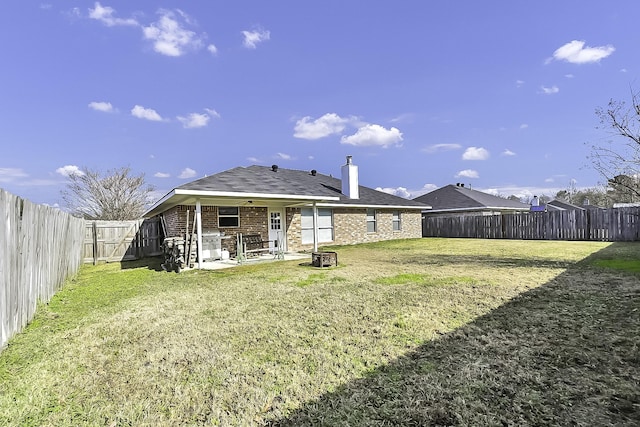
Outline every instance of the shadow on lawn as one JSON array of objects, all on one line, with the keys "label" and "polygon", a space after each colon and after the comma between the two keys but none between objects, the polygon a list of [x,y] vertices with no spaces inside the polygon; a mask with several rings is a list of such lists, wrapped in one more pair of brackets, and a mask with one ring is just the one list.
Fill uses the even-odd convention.
[{"label": "shadow on lawn", "polygon": [[128,261],[121,261],[120,266],[122,270],[131,269],[143,268],[147,268],[154,271],[164,271],[161,266],[164,261],[164,257],[147,257],[138,260]]},{"label": "shadow on lawn", "polygon": [[426,426],[447,425],[639,425],[640,419],[640,278],[627,273],[591,267],[592,259],[608,258],[618,250],[613,244],[575,265],[545,285],[522,294],[496,309],[461,328],[423,345],[416,350],[373,371],[365,377],[348,383],[314,401],[310,401],[286,418],[270,421],[273,426],[324,425],[364,426],[377,425]]}]

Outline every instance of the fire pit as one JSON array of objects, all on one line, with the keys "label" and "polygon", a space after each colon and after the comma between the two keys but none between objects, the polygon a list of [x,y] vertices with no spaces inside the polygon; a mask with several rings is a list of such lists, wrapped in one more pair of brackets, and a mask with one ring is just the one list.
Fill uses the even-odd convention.
[{"label": "fire pit", "polygon": [[312,252],[312,265],[316,267],[324,267],[337,266],[338,264],[337,257],[337,253],[332,251],[325,251],[321,252]]}]

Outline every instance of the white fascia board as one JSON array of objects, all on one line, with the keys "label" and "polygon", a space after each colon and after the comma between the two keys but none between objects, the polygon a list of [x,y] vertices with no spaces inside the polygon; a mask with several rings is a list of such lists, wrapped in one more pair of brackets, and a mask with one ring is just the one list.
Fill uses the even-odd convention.
[{"label": "white fascia board", "polygon": [[494,210],[503,211],[511,210],[516,211],[529,211],[530,209],[525,207],[521,208],[507,207],[478,207],[476,208],[458,208],[444,209],[430,210],[429,212],[435,213],[448,212],[464,212],[487,211],[496,211]]},{"label": "white fascia board", "polygon": [[417,206],[395,205],[384,205],[362,204],[352,204],[330,203],[317,203],[317,207],[333,207],[356,208],[362,208],[385,209],[396,209],[417,210],[421,210],[430,209],[431,207],[427,205],[423,206]]},{"label": "white fascia board", "polygon": [[156,209],[168,200],[172,198],[176,193],[175,189],[168,193],[152,205],[143,215],[143,217],[147,217],[148,214]]},{"label": "white fascia board", "polygon": [[307,200],[311,201],[326,200],[339,200],[339,197],[323,196],[294,195],[288,194],[279,194],[257,193],[233,192],[207,191],[198,190],[188,190],[176,189],[173,194],[198,197],[229,197],[255,199],[275,199],[298,200]]}]

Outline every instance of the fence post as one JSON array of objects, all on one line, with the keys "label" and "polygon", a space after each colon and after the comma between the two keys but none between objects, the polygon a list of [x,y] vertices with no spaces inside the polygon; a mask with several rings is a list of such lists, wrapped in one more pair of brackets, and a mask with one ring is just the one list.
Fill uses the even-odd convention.
[{"label": "fence post", "polygon": [[98,259],[98,251],[97,230],[97,224],[95,220],[94,220],[92,224],[92,228],[93,252],[94,257],[93,265],[97,265]]}]

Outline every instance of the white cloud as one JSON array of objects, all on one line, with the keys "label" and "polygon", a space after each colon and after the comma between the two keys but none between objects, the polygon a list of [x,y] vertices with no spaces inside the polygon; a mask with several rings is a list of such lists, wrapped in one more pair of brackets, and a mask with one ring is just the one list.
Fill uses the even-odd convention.
[{"label": "white cloud", "polygon": [[524,85],[525,81],[521,80],[516,80],[516,87],[522,87]]},{"label": "white cloud", "polygon": [[190,113],[187,117],[181,116],[177,116],[177,119],[182,123],[184,128],[197,128],[207,126],[211,118],[220,118],[220,114],[214,109],[205,108],[206,113]]},{"label": "white cloud", "polygon": [[183,12],[179,10],[175,12],[163,9],[158,12],[161,15],[158,21],[143,28],[143,33],[145,38],[151,40],[155,51],[164,55],[177,57],[182,55],[189,49],[199,49],[202,45],[202,41],[198,35],[194,32],[185,28],[184,25],[190,23],[189,17]]},{"label": "white cloud", "polygon": [[411,194],[411,198],[415,198],[432,191],[437,189],[438,187],[437,185],[433,184],[424,184],[422,188],[415,190],[408,190]]},{"label": "white cloud", "polygon": [[348,136],[343,136],[340,143],[357,146],[379,146],[386,148],[393,145],[400,146],[400,141],[402,141],[402,134],[395,126],[388,129],[376,124],[365,124],[357,130],[355,134]]},{"label": "white cloud", "polygon": [[503,156],[515,156],[516,154],[516,153],[508,149],[505,149],[502,153]]},{"label": "white cloud", "polygon": [[178,178],[182,179],[186,179],[195,177],[196,175],[196,171],[192,169],[187,167],[182,171],[178,177]]},{"label": "white cloud", "polygon": [[275,157],[279,159],[286,160],[292,160],[293,158],[293,157],[285,153],[282,153],[278,152]]},{"label": "white cloud", "polygon": [[448,144],[443,143],[439,144],[434,144],[427,147],[422,150],[423,152],[430,153],[455,150],[462,148],[463,147],[459,144],[452,143]]},{"label": "white cloud", "polygon": [[424,191],[429,192],[434,190],[438,188],[438,186],[434,184],[424,184],[424,185],[421,190],[422,191]]},{"label": "white cloud", "polygon": [[554,94],[559,92],[559,88],[558,87],[554,85],[555,86],[549,87],[541,86],[541,92],[539,93],[548,94]]},{"label": "white cloud", "polygon": [[243,44],[246,48],[253,49],[257,48],[257,44],[265,41],[270,39],[270,33],[271,32],[259,29],[254,31],[242,31],[244,38]]},{"label": "white cloud", "polygon": [[411,198],[411,192],[409,192],[406,188],[402,187],[392,188],[385,188],[377,187],[376,190],[390,194],[408,199]]},{"label": "white cloud", "polygon": [[89,9],[89,18],[97,20],[101,22],[110,27],[115,26],[138,26],[139,24],[135,19],[131,18],[126,19],[118,18],[114,17],[115,10],[112,8],[107,6],[103,7],[99,2],[96,2],[93,9]]},{"label": "white cloud", "polygon": [[629,72],[628,71],[626,68],[622,68],[621,70],[620,68],[620,72],[625,73]]},{"label": "white cloud", "polygon": [[462,156],[462,160],[485,160],[489,158],[489,153],[486,149],[479,147],[470,147],[465,150]]},{"label": "white cloud", "polygon": [[205,110],[209,115],[210,117],[215,118],[220,118],[221,116],[217,111],[213,109],[205,108]]},{"label": "white cloud", "polygon": [[314,120],[309,116],[304,117],[296,122],[294,129],[294,137],[297,138],[311,140],[319,139],[334,134],[338,134],[342,133],[348,123],[354,119],[343,118],[334,113],[328,113],[317,119]]},{"label": "white cloud", "polygon": [[573,40],[557,49],[553,54],[553,59],[560,61],[564,61],[576,64],[591,63],[596,63],[612,54],[616,49],[611,45],[595,47],[585,47],[585,41]]},{"label": "white cloud", "polygon": [[261,163],[263,162],[259,159],[255,157],[248,157],[247,160],[253,163]]},{"label": "white cloud", "polygon": [[415,115],[412,113],[405,113],[391,119],[390,122],[393,123],[398,123],[405,122],[403,123],[409,122],[413,122]]},{"label": "white cloud", "polygon": [[575,77],[573,74],[569,73],[570,74],[565,74],[565,78],[572,79]]},{"label": "white cloud", "polygon": [[195,128],[206,127],[211,117],[207,114],[191,113],[186,117],[178,116],[177,118],[183,125],[183,127],[188,129]]},{"label": "white cloud", "polygon": [[16,168],[0,168],[0,182],[10,182],[17,178],[23,178],[29,176],[22,169]]},{"label": "white cloud", "polygon": [[97,111],[106,112],[113,112],[114,110],[112,104],[108,102],[95,102],[95,101],[88,104],[89,107]]},{"label": "white cloud", "polygon": [[154,174],[154,177],[159,178],[169,178],[171,175],[167,173],[159,172],[158,172]]},{"label": "white cloud", "polygon": [[56,173],[65,177],[68,177],[74,175],[82,176],[85,174],[84,173],[81,169],[74,165],[66,165],[57,169],[56,168]]},{"label": "white cloud", "polygon": [[207,47],[207,49],[211,54],[216,55],[218,51],[217,47],[213,44],[209,44]]},{"label": "white cloud", "polygon": [[142,119],[153,121],[163,121],[162,117],[154,110],[145,108],[139,105],[135,105],[133,109],[131,110],[131,114],[135,117]]},{"label": "white cloud", "polygon": [[530,125],[524,123],[520,125],[519,128],[519,129],[524,130],[522,129],[527,129],[529,126]]},{"label": "white cloud", "polygon": [[464,170],[460,171],[454,176],[457,178],[463,177],[468,178],[479,178],[479,175],[477,171],[469,169]]}]

